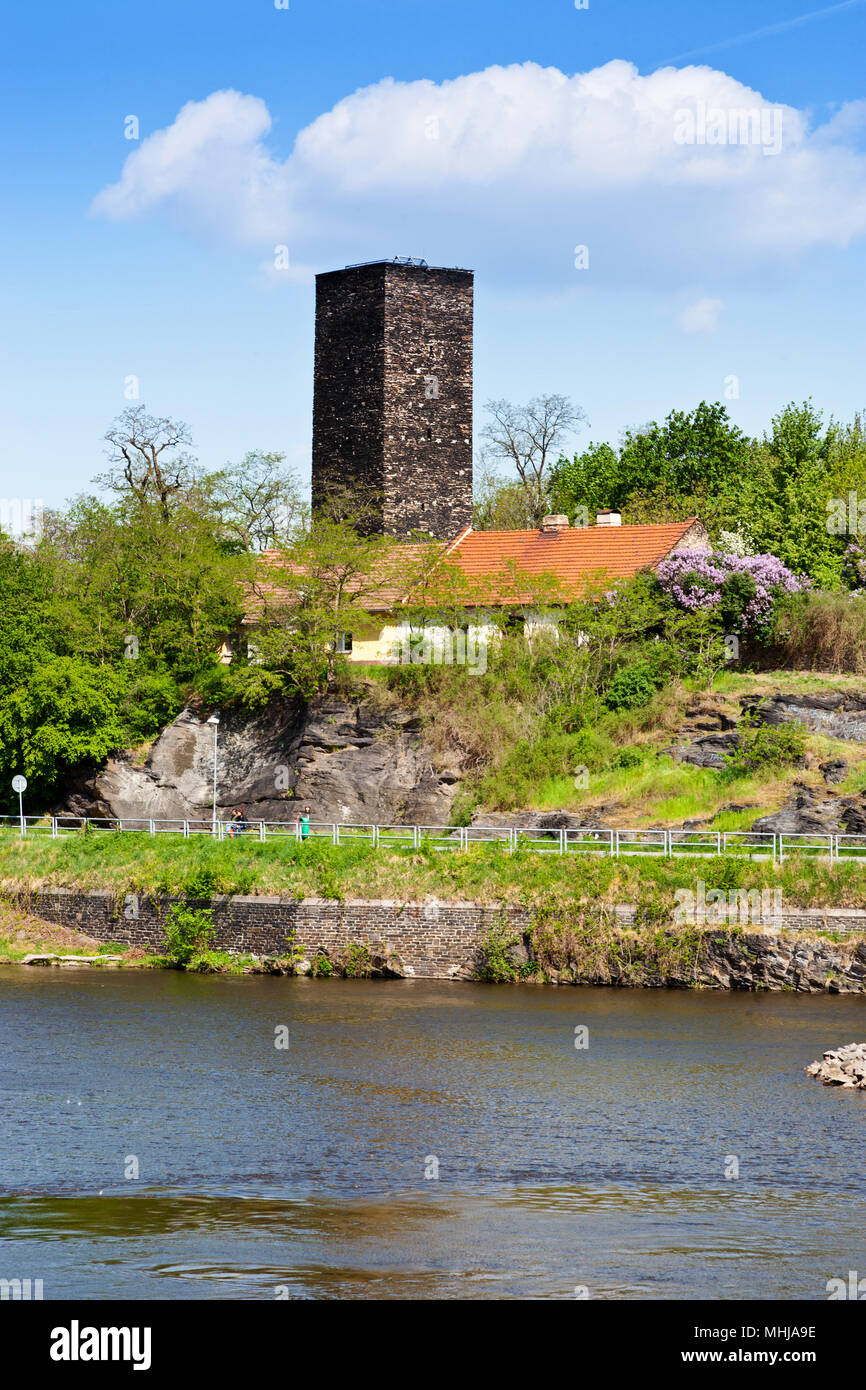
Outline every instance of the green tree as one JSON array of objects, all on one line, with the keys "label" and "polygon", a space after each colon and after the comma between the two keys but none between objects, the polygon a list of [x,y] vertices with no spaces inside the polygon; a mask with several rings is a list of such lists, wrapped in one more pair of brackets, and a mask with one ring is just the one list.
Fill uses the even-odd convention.
[{"label": "green tree", "polygon": [[793,572],[809,574],[820,586],[835,587],[840,583],[842,561],[846,539],[835,536],[827,528],[827,500],[832,496],[827,466],[835,433],[833,426],[824,431],[821,414],[808,400],[799,405],[790,402],[775,418],[760,450],[766,488],[762,493],[749,489],[752,532],[761,549],[777,555]]},{"label": "green tree", "polygon": [[620,467],[623,486],[631,493],[659,486],[684,494],[724,489],[748,461],[748,440],[729,419],[726,407],[719,402],[711,403],[703,401],[691,412],[671,411],[663,425],[655,423],[640,432],[627,431],[620,451]]},{"label": "green tree", "polygon": [[30,784],[28,795],[36,804],[50,796],[64,775],[81,763],[99,761],[123,744],[124,728],[118,712],[127,688],[123,672],[93,665],[78,655],[59,655],[53,648],[50,615],[50,575],[37,556],[6,541],[0,543],[0,589],[4,600],[0,608],[0,804],[11,808],[13,797],[8,785],[12,775],[23,771]]},{"label": "green tree", "polygon": [[592,523],[596,511],[604,505],[624,512],[628,520],[681,520],[695,513],[703,517],[712,498],[720,520],[734,521],[729,505],[717,503],[734,489],[749,459],[749,441],[729,419],[725,405],[703,401],[691,412],[672,411],[662,424],[654,422],[644,428],[626,431],[618,453],[606,444],[593,445],[572,460],[560,460],[553,472],[550,491],[559,509],[569,514],[584,506]]},{"label": "green tree", "polygon": [[617,508],[622,504],[624,497],[619,456],[608,443],[595,444],[590,442],[588,448],[570,460],[561,457],[553,471],[551,482],[551,504],[554,510],[566,514],[573,523],[578,518],[586,524],[594,524],[596,512],[605,507]]},{"label": "green tree", "polygon": [[536,525],[534,504],[526,489],[520,481],[509,480],[491,469],[483,469],[475,481],[473,503],[473,528],[480,531],[499,530],[532,529]]},{"label": "green tree", "polygon": [[253,658],[244,679],[244,699],[257,704],[282,688],[306,698],[331,686],[339,668],[345,664],[341,649],[341,637],[371,623],[367,602],[387,589],[398,599],[402,589],[411,582],[406,572],[405,547],[384,536],[361,534],[349,521],[337,520],[327,513],[316,513],[308,529],[284,550],[280,563],[262,568],[251,587],[259,608],[259,620],[252,640]]},{"label": "green tree", "polygon": [[214,512],[215,530],[224,537],[230,548],[243,552],[258,552],[292,543],[307,519],[307,511],[296,475],[284,467],[285,455],[256,450],[247,453],[241,461],[205,476],[200,483],[202,496]]}]

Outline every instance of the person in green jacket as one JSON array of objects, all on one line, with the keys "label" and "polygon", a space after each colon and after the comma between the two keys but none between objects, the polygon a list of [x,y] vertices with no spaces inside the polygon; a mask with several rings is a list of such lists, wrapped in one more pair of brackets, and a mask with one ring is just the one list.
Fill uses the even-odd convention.
[{"label": "person in green jacket", "polygon": [[309,836],[310,832],[310,806],[305,806],[304,811],[298,815],[298,822],[300,830],[300,836],[302,840],[306,840]]}]

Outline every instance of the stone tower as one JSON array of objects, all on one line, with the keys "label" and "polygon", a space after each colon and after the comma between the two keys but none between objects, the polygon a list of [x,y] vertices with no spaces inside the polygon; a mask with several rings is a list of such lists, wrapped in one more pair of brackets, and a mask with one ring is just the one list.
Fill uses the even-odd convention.
[{"label": "stone tower", "polygon": [[321,506],[329,494],[355,496],[368,512],[364,528],[399,538],[418,531],[440,539],[451,539],[472,520],[472,371],[473,273],[467,270],[429,267],[423,262],[381,261],[321,274],[316,277],[316,328],[313,437],[313,507]]}]

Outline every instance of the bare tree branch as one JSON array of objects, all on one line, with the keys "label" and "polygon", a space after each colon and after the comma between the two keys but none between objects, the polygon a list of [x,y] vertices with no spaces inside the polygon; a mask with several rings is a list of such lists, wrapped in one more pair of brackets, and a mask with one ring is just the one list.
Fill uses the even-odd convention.
[{"label": "bare tree branch", "polygon": [[525,405],[519,406],[502,399],[488,401],[486,407],[492,418],[481,432],[485,443],[485,458],[493,458],[513,466],[527,495],[528,509],[536,524],[540,523],[548,508],[548,476],[550,467],[560,452],[564,441],[587,420],[582,408],[574,406],[567,396],[552,394],[533,398]]},{"label": "bare tree branch", "polygon": [[107,472],[98,476],[95,482],[121,494],[128,493],[141,503],[156,499],[164,515],[168,515],[170,499],[177,494],[187,491],[195,482],[195,458],[187,451],[192,442],[187,424],[167,418],[148,415],[144,404],[125,410],[110,426],[104,437],[108,447],[106,453],[110,466]]}]

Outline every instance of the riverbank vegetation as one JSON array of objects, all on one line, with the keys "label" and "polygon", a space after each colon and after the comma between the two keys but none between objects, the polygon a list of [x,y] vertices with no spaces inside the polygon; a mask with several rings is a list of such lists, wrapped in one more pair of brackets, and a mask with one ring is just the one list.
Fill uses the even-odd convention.
[{"label": "riverbank vegetation", "polygon": [[[423,719],[427,744],[446,763],[459,754],[464,776],[454,812],[454,824],[468,824],[474,813],[523,809],[588,811],[599,808],[603,825],[618,827],[676,826],[693,817],[712,830],[745,829],[763,812],[780,806],[797,780],[821,785],[820,763],[842,757],[848,766],[839,794],[856,794],[866,785],[866,746],[789,726],[780,730],[743,725],[743,700],[759,703],[772,693],[816,694],[863,689],[859,678],[800,671],[722,671],[708,690],[698,678],[674,676],[652,689],[643,703],[612,710],[595,694],[603,685],[588,684],[585,700],[570,698],[562,668],[582,658],[580,651],[554,652],[546,662],[515,638],[503,668],[468,681],[451,667],[395,667],[380,678],[388,690]],[[741,745],[720,768],[700,766],[670,756],[681,730],[697,719],[705,728],[741,726]]]},{"label": "riverbank vegetation", "polygon": [[124,942],[101,942],[84,933],[56,924],[45,921],[0,895],[0,963],[18,963],[28,955],[51,954],[61,957],[70,956],[121,956],[125,964],[140,964],[145,954]]},{"label": "riverbank vegetation", "polygon": [[430,845],[415,849],[374,849],[363,843],[335,846],[325,842],[196,842],[131,834],[74,834],[59,840],[30,836],[24,841],[6,832],[0,834],[0,890],[8,896],[53,887],[81,890],[111,890],[117,895],[119,926],[126,893],[187,898],[198,908],[222,894],[256,894],[337,900],[381,899],[423,903],[429,899],[567,909],[582,902],[628,903],[647,902],[670,908],[677,888],[694,889],[698,879],[722,890],[780,888],[786,905],[862,907],[866,890],[866,862],[840,862],[832,866],[801,855],[776,865],[733,854],[721,857],[625,855],[618,859],[588,854],[561,855],[525,849],[512,853],[495,844],[441,851]]},{"label": "riverbank vegetation", "polygon": [[710,928],[672,923],[670,915],[657,905],[646,901],[638,904],[634,926],[623,928],[609,904],[584,902],[568,913],[548,908],[535,910],[525,939],[510,926],[505,914],[485,932],[479,944],[479,963],[475,978],[486,983],[515,983],[528,980],[534,983],[607,983],[628,986],[658,986],[672,981],[683,982],[695,977],[698,962],[712,937],[742,934],[742,928]]}]

